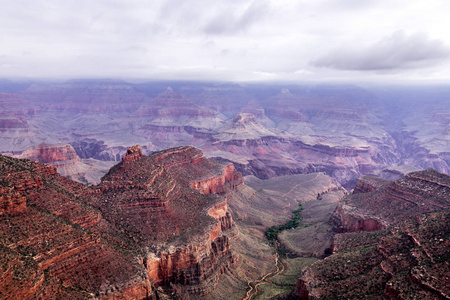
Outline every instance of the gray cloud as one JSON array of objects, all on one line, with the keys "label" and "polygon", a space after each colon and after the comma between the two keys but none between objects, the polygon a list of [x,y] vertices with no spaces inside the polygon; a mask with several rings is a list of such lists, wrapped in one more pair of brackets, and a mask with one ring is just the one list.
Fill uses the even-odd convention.
[{"label": "gray cloud", "polygon": [[407,35],[402,31],[398,31],[393,34],[363,49],[344,48],[335,50],[313,61],[311,65],[318,67],[323,67],[344,70],[388,70],[418,68],[432,65],[450,56],[450,49],[444,45],[441,40],[431,39],[426,34],[419,34]]},{"label": "gray cloud", "polygon": [[205,33],[214,35],[228,33],[232,33],[240,31],[244,31],[252,25],[257,22],[261,20],[267,15],[269,14],[269,8],[268,4],[264,1],[254,1],[242,12],[238,10],[234,10],[220,11],[208,22],[204,28]]},{"label": "gray cloud", "polygon": [[[448,9],[450,5],[448,0],[435,0],[427,2],[420,0],[318,0],[314,1],[300,0],[151,0],[64,0],[21,0],[5,2],[0,12],[0,77],[83,77],[184,78],[188,79],[213,78],[220,80],[264,80],[268,78],[280,80],[297,80],[357,78],[427,78],[431,80],[450,80],[450,60],[444,61],[449,51],[445,45],[450,45]],[[439,41],[424,35],[391,34],[400,28],[408,32],[425,32]],[[373,72],[357,73],[347,70],[386,70],[386,72]],[[335,45],[347,45],[338,50]],[[377,42],[381,36],[390,36]]]}]

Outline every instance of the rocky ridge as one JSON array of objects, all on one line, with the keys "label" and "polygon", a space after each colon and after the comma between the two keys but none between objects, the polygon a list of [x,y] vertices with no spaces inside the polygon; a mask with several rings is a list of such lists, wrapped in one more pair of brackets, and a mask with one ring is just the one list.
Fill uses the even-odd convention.
[{"label": "rocky ridge", "polygon": [[331,220],[333,224],[338,232],[348,232],[364,230],[367,231],[385,229],[390,225],[406,220],[412,215],[450,208],[450,176],[438,172],[432,169],[427,169],[429,170],[410,173],[398,180],[392,182],[374,177],[367,176],[362,178],[358,183],[353,194],[346,197],[340,202]]},{"label": "rocky ridge", "polygon": [[19,155],[15,155],[16,158],[29,159],[33,161],[49,164],[55,167],[58,173],[73,180],[83,183],[97,183],[101,180],[99,179],[108,171],[104,169],[111,167],[113,165],[108,163],[103,163],[93,160],[80,159],[72,145],[63,143],[53,144],[42,143],[38,145],[28,148]]},{"label": "rocky ridge", "polygon": [[[422,168],[432,167],[448,174],[448,137],[448,115],[444,101],[439,99],[419,113],[400,105],[397,110],[390,108],[375,92],[352,86],[248,86],[202,83],[145,83],[137,85],[122,81],[106,80],[80,80],[52,84],[33,84],[26,90],[13,94],[3,94],[0,103],[4,108],[0,114],[0,129],[3,133],[0,152],[17,154],[29,147],[44,143],[53,144],[60,142],[72,145],[80,158],[120,162],[127,149],[125,145],[140,144],[145,154],[167,148],[189,144],[202,149],[207,157],[217,158],[235,163],[238,171],[264,179],[285,175],[325,172],[347,188],[353,188],[358,177],[389,167],[406,164]],[[403,125],[390,121],[397,118],[406,121]],[[419,115],[421,122],[416,122],[409,115]],[[19,100],[21,105],[20,109],[15,106]]]},{"label": "rocky ridge", "polygon": [[338,232],[345,232],[334,236],[332,255],[304,270],[291,297],[303,299],[354,299],[363,297],[375,299],[384,298],[407,299],[445,299],[450,297],[449,283],[450,273],[447,250],[450,244],[449,210],[450,206],[450,176],[428,168],[428,170],[410,173],[398,180],[392,182],[369,176],[362,178],[353,194],[343,198],[330,221]]},{"label": "rocky ridge", "polygon": [[[206,160],[200,150],[190,147],[182,147],[143,156],[139,146],[131,147],[122,163],[112,168],[98,186],[87,187],[69,180],[57,174],[55,168],[26,160],[19,160],[1,156],[1,208],[0,221],[3,276],[0,285],[1,295],[16,295],[16,299],[67,297],[74,299],[83,299],[91,297],[123,299],[157,297],[157,294],[174,293],[179,297],[190,294],[194,297],[210,293],[218,281],[220,274],[226,271],[236,259],[231,250],[229,236],[233,231],[233,221],[227,209],[227,191],[242,184],[242,177],[231,166]],[[191,189],[198,182],[203,182],[200,190]]]},{"label": "rocky ridge", "polygon": [[450,219],[449,210],[445,210],[413,217],[409,220],[400,223],[388,230],[381,231],[338,234],[335,238],[335,253],[324,260],[314,264],[303,272],[292,295],[296,299],[359,299],[363,297],[367,299],[448,299],[450,295],[450,274],[448,252],[450,245]]}]

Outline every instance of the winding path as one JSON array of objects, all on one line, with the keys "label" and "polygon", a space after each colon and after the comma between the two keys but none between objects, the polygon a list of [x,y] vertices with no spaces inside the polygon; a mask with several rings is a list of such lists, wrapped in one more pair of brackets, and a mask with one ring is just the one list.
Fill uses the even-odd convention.
[{"label": "winding path", "polygon": [[[278,275],[284,271],[285,269],[284,265],[279,261],[279,257],[278,253],[275,253],[274,256],[276,270],[268,273],[258,280],[253,282],[249,281],[247,285],[251,288],[250,289],[247,293],[246,297],[240,299],[243,300],[250,300],[258,291],[258,286],[272,281],[265,279],[270,276],[274,277]],[[282,268],[280,268],[279,264],[281,264]],[[254,283],[254,286],[252,286],[252,283]]]}]

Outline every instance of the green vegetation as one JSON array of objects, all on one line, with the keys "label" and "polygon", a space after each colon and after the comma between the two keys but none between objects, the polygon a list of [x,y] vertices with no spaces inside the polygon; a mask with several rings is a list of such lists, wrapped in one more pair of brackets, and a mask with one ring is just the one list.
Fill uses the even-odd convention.
[{"label": "green vegetation", "polygon": [[292,212],[293,215],[290,220],[285,223],[281,225],[275,226],[270,227],[265,233],[266,238],[270,241],[272,242],[277,239],[278,233],[284,230],[290,229],[293,228],[297,228],[302,220],[300,216],[300,214],[303,209],[302,204],[298,203],[299,208],[293,211]]}]

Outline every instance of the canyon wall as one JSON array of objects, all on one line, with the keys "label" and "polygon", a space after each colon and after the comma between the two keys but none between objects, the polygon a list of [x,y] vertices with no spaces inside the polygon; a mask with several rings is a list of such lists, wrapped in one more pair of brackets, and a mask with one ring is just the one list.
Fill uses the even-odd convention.
[{"label": "canyon wall", "polygon": [[[199,150],[192,147],[181,147],[144,156],[139,146],[129,148],[122,163],[112,168],[99,185],[89,187],[76,183],[57,174],[55,168],[30,161],[0,156],[2,172],[0,227],[2,236],[0,253],[5,261],[4,275],[0,281],[0,290],[3,295],[17,295],[16,299],[65,297],[77,299],[84,299],[89,297],[123,299],[154,299],[165,294],[198,297],[210,293],[218,282],[221,274],[229,269],[237,258],[232,251],[229,235],[233,234],[234,224],[227,203],[227,192],[242,183],[242,177],[231,166],[207,160]],[[198,182],[202,182],[202,188],[198,190],[191,188]]]},{"label": "canyon wall", "polygon": [[119,162],[126,153],[128,145],[140,144],[144,154],[181,145],[193,145],[203,150],[206,156],[234,163],[240,173],[266,179],[284,175],[325,172],[349,190],[354,188],[358,177],[393,166],[411,165],[421,169],[430,167],[448,174],[448,108],[442,95],[438,94],[424,107],[416,95],[409,95],[421,109],[413,110],[414,105],[404,105],[402,97],[409,92],[403,90],[389,105],[383,101],[389,92],[372,91],[354,86],[246,86],[206,83],[151,83],[133,84],[117,80],[73,80],[62,83],[46,84],[30,84],[28,89],[12,94],[0,94],[0,129],[2,133],[1,153],[20,154],[29,147],[41,144],[71,144],[81,159],[88,159]]},{"label": "canyon wall", "polygon": [[449,236],[450,176],[428,168],[428,170],[410,173],[398,180],[391,182],[373,177],[365,177],[358,183],[354,193],[343,198],[330,220],[337,232],[344,232],[336,235],[332,246],[333,254],[321,261],[315,263],[303,271],[291,296],[300,299],[346,299],[365,296],[378,298],[413,299],[417,297],[425,299],[444,299],[449,297],[450,291],[447,287],[449,282],[448,258],[445,254],[450,242]]},{"label": "canyon wall", "polygon": [[446,299],[450,297],[449,280],[450,271],[448,267],[449,259],[447,254],[450,243],[449,209],[412,217],[408,220],[399,223],[388,230],[371,232],[364,232],[341,234],[335,236],[335,244],[334,254],[321,261],[315,263],[303,271],[291,296],[292,299],[350,299],[369,298],[392,299]]},{"label": "canyon wall", "polygon": [[429,170],[410,173],[398,180],[391,182],[373,177],[365,177],[361,178],[357,185],[353,194],[345,197],[339,204],[334,215],[332,217],[331,221],[338,232],[347,232],[363,230],[375,230],[384,229],[391,225],[407,219],[413,215],[447,208],[449,205],[448,190],[450,186],[449,176],[438,172],[432,169],[427,169]]}]

